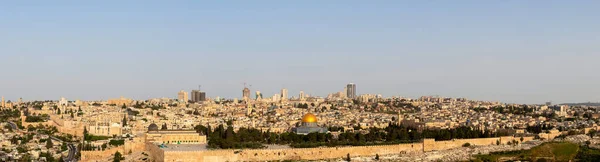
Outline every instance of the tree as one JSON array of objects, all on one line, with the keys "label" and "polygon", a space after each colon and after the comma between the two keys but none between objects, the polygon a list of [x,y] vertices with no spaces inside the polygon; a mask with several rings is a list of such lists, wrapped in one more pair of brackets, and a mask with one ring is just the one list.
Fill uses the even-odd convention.
[{"label": "tree", "polygon": [[375,159],[376,160],[378,161],[380,159],[378,154],[376,154]]},{"label": "tree", "polygon": [[461,146],[464,147],[468,147],[472,145],[469,143],[465,143]]},{"label": "tree", "polygon": [[346,159],[346,161],[351,161],[351,159],[349,154],[348,152]]},{"label": "tree", "polygon": [[121,107],[122,109],[126,109],[127,107],[124,103]]},{"label": "tree", "polygon": [[46,148],[49,149],[53,147],[53,144],[52,139],[48,138],[48,140],[46,142]]},{"label": "tree", "polygon": [[72,111],[70,115],[72,119],[73,117],[74,119],[74,113]]},{"label": "tree", "polygon": [[520,137],[520,141],[521,143],[525,140],[524,139],[523,137]]},{"label": "tree", "polygon": [[127,120],[126,116],[124,116],[122,121],[123,125],[123,127],[127,126]]},{"label": "tree", "polygon": [[121,162],[119,161],[124,160],[124,158],[123,158],[121,153],[117,151],[114,156],[113,162]]}]

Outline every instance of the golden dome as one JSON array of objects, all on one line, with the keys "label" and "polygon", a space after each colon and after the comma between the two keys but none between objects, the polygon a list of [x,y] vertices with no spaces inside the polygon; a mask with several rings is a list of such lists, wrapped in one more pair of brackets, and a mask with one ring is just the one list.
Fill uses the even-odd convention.
[{"label": "golden dome", "polygon": [[316,123],[317,121],[317,119],[315,115],[311,113],[308,113],[304,115],[302,119],[302,122],[307,123]]}]

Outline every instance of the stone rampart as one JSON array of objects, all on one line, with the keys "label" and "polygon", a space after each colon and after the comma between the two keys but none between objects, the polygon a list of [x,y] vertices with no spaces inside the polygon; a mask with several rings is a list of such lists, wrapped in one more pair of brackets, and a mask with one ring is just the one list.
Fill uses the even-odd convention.
[{"label": "stone rampart", "polygon": [[123,154],[125,153],[124,146],[120,146],[118,147],[107,149],[103,151],[81,151],[81,160],[79,161],[85,162],[100,161],[114,155],[117,151]]},{"label": "stone rampart", "polygon": [[383,155],[392,154],[415,154],[422,153],[422,143],[413,143],[409,144],[386,145],[376,146],[366,146],[344,147],[318,148],[302,148],[280,149],[258,149],[236,150],[229,149],[225,150],[193,151],[164,151],[164,161],[168,162],[185,161],[259,161],[282,160],[314,160],[323,159],[342,158],[350,154],[351,157],[360,156],[375,156],[375,154]]},{"label": "stone rampart", "polygon": [[[288,160],[314,160],[325,159],[344,158],[348,153],[351,157],[362,156],[375,156],[375,154],[383,155],[394,154],[419,154],[430,151],[439,150],[443,150],[461,147],[466,143],[483,146],[488,145],[494,145],[498,142],[505,144],[510,141],[520,141],[520,137],[505,136],[507,137],[467,139],[459,139],[444,141],[436,141],[433,139],[426,139],[421,143],[398,144],[392,145],[366,146],[336,147],[310,148],[267,149],[229,149],[198,151],[165,151],[154,144],[149,142],[144,143],[145,149],[154,161],[161,162],[197,161],[201,162],[208,161],[212,162],[227,161],[265,161]],[[102,159],[115,153],[113,150],[102,153],[87,154],[85,159],[96,158]],[[132,143],[132,145],[126,145],[124,150],[136,148],[141,146]],[[523,137],[523,142],[533,140],[533,137]]]},{"label": "stone rampart", "polygon": [[[145,150],[147,151],[149,156],[156,162],[160,162],[164,161],[165,157],[164,158],[164,153],[165,151],[160,148],[156,145],[152,143],[148,142],[146,142],[145,146]],[[180,158],[185,158],[185,156],[196,156],[196,154],[187,154]]]},{"label": "stone rampart", "polygon": [[[506,144],[509,142],[516,141],[521,142],[520,137],[506,136],[502,136],[504,137],[488,138],[463,139],[457,139],[445,141],[436,141],[433,139],[425,139],[423,142],[424,147],[423,151],[428,152],[426,151],[443,150],[461,147],[466,143],[468,143],[471,145],[476,145],[482,146],[491,145],[495,145],[499,142],[501,144]],[[530,141],[534,139],[534,137],[523,137],[523,142],[525,142]]]}]

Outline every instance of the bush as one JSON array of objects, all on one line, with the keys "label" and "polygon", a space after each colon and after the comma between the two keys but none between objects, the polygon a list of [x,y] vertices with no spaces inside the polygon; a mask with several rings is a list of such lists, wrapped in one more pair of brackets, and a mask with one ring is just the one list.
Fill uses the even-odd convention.
[{"label": "bush", "polygon": [[461,146],[464,147],[468,147],[472,145],[469,143],[465,143]]},{"label": "bush", "polygon": [[110,142],[108,142],[109,145],[114,146],[120,146],[125,144],[125,140],[110,140]]}]

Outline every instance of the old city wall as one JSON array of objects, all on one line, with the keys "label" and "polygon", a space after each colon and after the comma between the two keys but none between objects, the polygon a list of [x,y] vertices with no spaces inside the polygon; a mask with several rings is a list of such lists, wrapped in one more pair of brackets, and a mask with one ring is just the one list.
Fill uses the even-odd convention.
[{"label": "old city wall", "polygon": [[[436,141],[433,139],[425,139],[423,142],[424,147],[423,151],[428,152],[426,151],[443,150],[461,147],[466,143],[468,143],[471,145],[481,146],[490,145],[496,145],[498,141],[501,144],[507,144],[508,142],[517,141],[521,142],[520,137],[504,136],[503,137],[489,138],[464,139],[457,139],[446,141]],[[523,142],[525,142],[530,141],[534,139],[534,137],[523,137]]]},{"label": "old city wall", "polygon": [[83,133],[83,127],[79,128],[70,128],[64,127],[64,121],[57,116],[53,115],[50,115],[50,120],[49,120],[45,122],[26,122],[24,116],[21,117],[21,125],[26,128],[31,125],[32,126],[37,126],[41,124],[42,125],[48,126],[52,126],[56,127],[59,132],[73,135],[74,136],[81,136]]},{"label": "old city wall", "polygon": [[[156,145],[152,143],[146,143],[145,146],[145,151],[147,151],[149,156],[155,161],[157,162],[161,162],[165,159],[164,154],[164,150],[161,149]],[[197,155],[192,153],[192,154],[183,155],[181,158],[185,158],[188,156],[197,156]]]},{"label": "old city wall", "polygon": [[[130,153],[129,152],[148,150],[143,142],[139,142],[135,141],[131,142],[129,141],[125,141],[124,145],[104,150],[105,151],[81,151],[81,161],[100,161],[107,158],[112,157],[118,150],[121,154],[125,155]],[[149,154],[152,155],[154,154]]]},{"label": "old city wall", "polygon": [[117,151],[121,153],[122,154],[124,154],[125,150],[124,151],[124,146],[120,146],[118,147],[107,149],[103,151],[81,151],[81,159],[80,161],[84,162],[88,162],[102,160],[110,157],[114,155]]},{"label": "old city wall", "polygon": [[422,143],[413,143],[409,144],[388,145],[376,146],[367,146],[345,147],[319,148],[303,148],[281,149],[268,149],[246,150],[221,150],[199,151],[164,151],[164,161],[170,162],[181,161],[258,161],[281,160],[313,160],[324,159],[341,158],[346,157],[348,153],[351,157],[358,156],[375,156],[375,154],[383,155],[392,154],[413,154],[422,152]]},{"label": "old city wall", "polygon": [[[459,139],[444,141],[436,141],[432,139],[426,139],[421,143],[400,144],[394,145],[366,146],[342,147],[320,148],[301,148],[279,149],[247,149],[243,150],[237,149],[212,150],[204,151],[165,151],[154,144],[150,143],[137,142],[127,143],[123,146],[103,151],[82,151],[82,161],[102,160],[112,156],[117,150],[122,153],[126,153],[130,150],[136,151],[141,148],[151,156],[151,158],[158,162],[163,161],[169,162],[186,161],[259,161],[282,160],[313,160],[326,159],[343,158],[349,153],[351,157],[360,156],[375,156],[375,154],[383,155],[392,154],[418,154],[429,151],[450,149],[462,147],[463,144],[468,143],[472,145],[496,145],[496,141],[505,144],[510,141],[520,141],[520,137],[499,137],[497,138]],[[533,137],[524,137],[523,142],[533,140]]]}]

